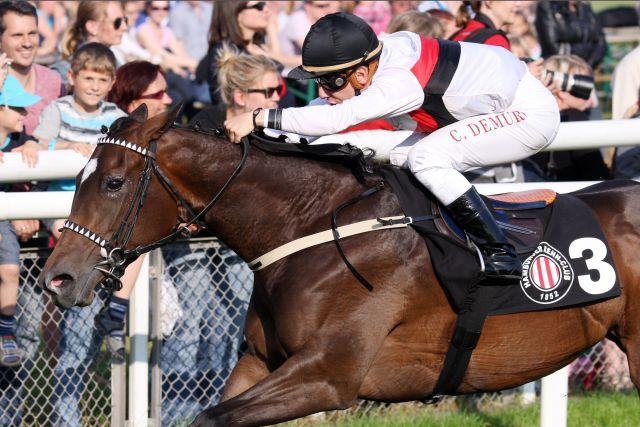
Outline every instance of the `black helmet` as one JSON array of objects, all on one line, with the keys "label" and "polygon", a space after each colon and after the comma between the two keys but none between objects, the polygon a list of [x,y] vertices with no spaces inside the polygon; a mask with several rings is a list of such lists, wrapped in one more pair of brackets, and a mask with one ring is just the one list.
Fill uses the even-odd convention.
[{"label": "black helmet", "polygon": [[355,15],[340,12],[326,15],[313,24],[305,38],[302,49],[302,65],[294,69],[288,74],[288,78],[299,79],[308,79],[349,69],[355,66],[366,64],[380,55],[382,46],[372,28],[363,20]]}]

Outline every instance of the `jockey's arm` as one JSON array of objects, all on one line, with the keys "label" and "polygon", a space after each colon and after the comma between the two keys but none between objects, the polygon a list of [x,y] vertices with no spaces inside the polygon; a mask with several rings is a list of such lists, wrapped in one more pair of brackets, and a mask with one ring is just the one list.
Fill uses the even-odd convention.
[{"label": "jockey's arm", "polygon": [[[351,126],[370,120],[401,115],[415,110],[421,106],[424,100],[424,92],[416,78],[410,71],[399,68],[393,68],[386,70],[379,70],[380,74],[376,76],[370,87],[366,89],[359,95],[335,105],[319,105],[296,108],[290,108],[282,110],[282,117],[280,125],[281,130],[307,135],[320,136],[338,133]],[[269,123],[263,119],[263,125]],[[268,113],[274,110],[268,110],[263,113]]]},{"label": "jockey's arm", "polygon": [[365,121],[402,115],[415,110],[421,106],[424,100],[424,91],[415,76],[408,70],[398,67],[390,67],[386,69],[379,69],[370,87],[362,91],[361,95],[353,97],[335,105],[317,105],[295,108],[263,110],[245,113],[225,120],[225,128],[231,141],[237,143],[257,127],[270,128],[303,135],[318,136],[334,134]]}]

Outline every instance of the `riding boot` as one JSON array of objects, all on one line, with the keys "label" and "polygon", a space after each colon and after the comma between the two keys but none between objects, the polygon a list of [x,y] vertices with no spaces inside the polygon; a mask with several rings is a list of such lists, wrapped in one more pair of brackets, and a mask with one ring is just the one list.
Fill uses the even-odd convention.
[{"label": "riding boot", "polygon": [[516,283],[520,281],[522,272],[522,264],[517,255],[515,248],[507,240],[505,235],[486,205],[473,186],[447,207],[457,224],[462,227],[469,237],[479,249],[483,258],[485,279],[489,281]]}]

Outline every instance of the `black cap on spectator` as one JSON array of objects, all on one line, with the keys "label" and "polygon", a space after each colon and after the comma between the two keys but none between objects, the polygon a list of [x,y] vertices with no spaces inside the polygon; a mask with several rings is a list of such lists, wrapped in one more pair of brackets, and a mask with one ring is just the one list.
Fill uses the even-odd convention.
[{"label": "black cap on spectator", "polygon": [[362,65],[378,57],[381,51],[382,46],[372,28],[363,20],[355,15],[341,12],[327,15],[317,21],[311,28],[304,41],[302,49],[302,66],[293,69],[287,77],[295,79],[308,79],[349,69],[355,66]]}]

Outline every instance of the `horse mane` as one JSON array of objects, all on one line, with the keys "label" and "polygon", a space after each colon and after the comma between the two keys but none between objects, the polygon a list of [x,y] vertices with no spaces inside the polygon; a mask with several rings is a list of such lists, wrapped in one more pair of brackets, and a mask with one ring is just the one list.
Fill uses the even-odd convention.
[{"label": "horse mane", "polygon": [[[366,183],[366,178],[375,174],[374,151],[369,149],[363,150],[350,144],[325,144],[311,145],[307,143],[288,143],[286,136],[272,137],[260,132],[249,134],[248,139],[252,146],[269,155],[297,157],[340,165],[345,167],[352,172],[359,182]],[[224,139],[228,139],[226,135],[222,129],[212,129],[204,128],[198,125],[183,125],[174,123],[171,127],[185,130],[198,132]]]}]

